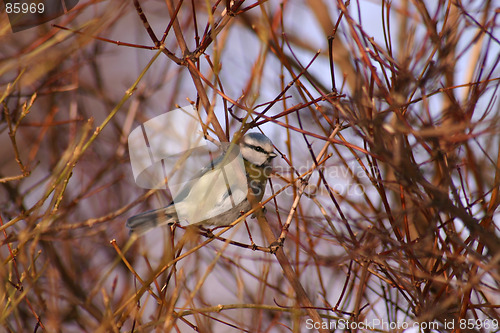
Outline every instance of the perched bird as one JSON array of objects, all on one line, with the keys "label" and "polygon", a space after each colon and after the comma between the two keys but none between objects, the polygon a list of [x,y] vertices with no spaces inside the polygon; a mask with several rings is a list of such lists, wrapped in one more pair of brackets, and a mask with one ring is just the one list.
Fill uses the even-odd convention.
[{"label": "perched bird", "polygon": [[[227,226],[252,208],[252,203],[257,203],[261,201],[272,169],[272,161],[277,155],[273,152],[274,148],[270,139],[261,133],[248,133],[241,138],[239,145],[239,150],[243,159],[244,169],[241,165],[241,177],[236,170],[233,175],[234,164],[228,167],[227,160],[232,160],[230,149],[213,161],[211,166],[204,167],[194,179],[195,181],[190,183],[176,196],[171,204],[163,208],[152,210],[133,216],[127,220],[126,225],[132,232],[143,233],[157,226],[182,222],[189,224],[204,226],[210,225],[217,226]],[[226,186],[214,186],[215,181],[220,181],[222,176],[225,181]],[[232,152],[238,151],[234,148]]]}]

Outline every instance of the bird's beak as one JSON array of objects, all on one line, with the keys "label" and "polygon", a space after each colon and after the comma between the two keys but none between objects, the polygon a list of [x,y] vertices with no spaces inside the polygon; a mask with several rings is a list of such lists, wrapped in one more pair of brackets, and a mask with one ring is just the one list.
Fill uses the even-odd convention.
[{"label": "bird's beak", "polygon": [[277,155],[277,154],[272,152],[269,154],[269,159],[273,159],[278,156]]}]

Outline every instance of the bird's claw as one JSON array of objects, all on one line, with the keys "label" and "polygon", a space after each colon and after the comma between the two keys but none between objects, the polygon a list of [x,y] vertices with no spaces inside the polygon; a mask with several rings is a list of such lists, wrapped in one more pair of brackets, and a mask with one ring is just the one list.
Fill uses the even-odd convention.
[{"label": "bird's claw", "polygon": [[275,254],[283,245],[283,242],[281,241],[275,241],[269,245],[269,249],[271,254]]},{"label": "bird's claw", "polygon": [[[261,210],[262,208],[262,214],[266,214],[267,210],[266,207],[262,207]],[[257,214],[256,216],[256,213],[253,213],[251,216],[252,219],[256,218]]]}]

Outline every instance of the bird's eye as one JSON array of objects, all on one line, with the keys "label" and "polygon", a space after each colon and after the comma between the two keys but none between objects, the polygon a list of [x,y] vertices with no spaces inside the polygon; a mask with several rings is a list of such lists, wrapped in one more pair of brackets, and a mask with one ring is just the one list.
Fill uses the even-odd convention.
[{"label": "bird's eye", "polygon": [[255,150],[259,152],[265,152],[263,148],[261,147],[255,147]]}]

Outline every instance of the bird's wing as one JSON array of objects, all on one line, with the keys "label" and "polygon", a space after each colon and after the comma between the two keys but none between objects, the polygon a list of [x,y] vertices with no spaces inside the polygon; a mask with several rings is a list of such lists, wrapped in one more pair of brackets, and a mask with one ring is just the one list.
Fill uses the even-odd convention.
[{"label": "bird's wing", "polygon": [[[227,154],[228,148],[223,154],[222,154],[213,159],[211,162],[206,165],[199,171],[193,176],[191,178],[182,189],[174,198],[172,203],[178,203],[183,201],[188,196],[192,189],[194,184],[206,174],[211,171],[216,167],[223,163],[225,158],[229,156]],[[239,153],[239,149],[230,152]],[[232,145],[233,147],[237,147],[237,145]]]},{"label": "bird's wing", "polygon": [[225,155],[220,155],[213,160],[208,164],[206,165],[199,171],[188,180],[185,185],[182,189],[175,197],[173,200],[172,205],[175,201],[175,203],[182,202],[188,196],[197,180],[198,180],[202,177],[208,172],[212,170],[213,170],[214,166],[218,165],[223,160],[224,156]]}]

